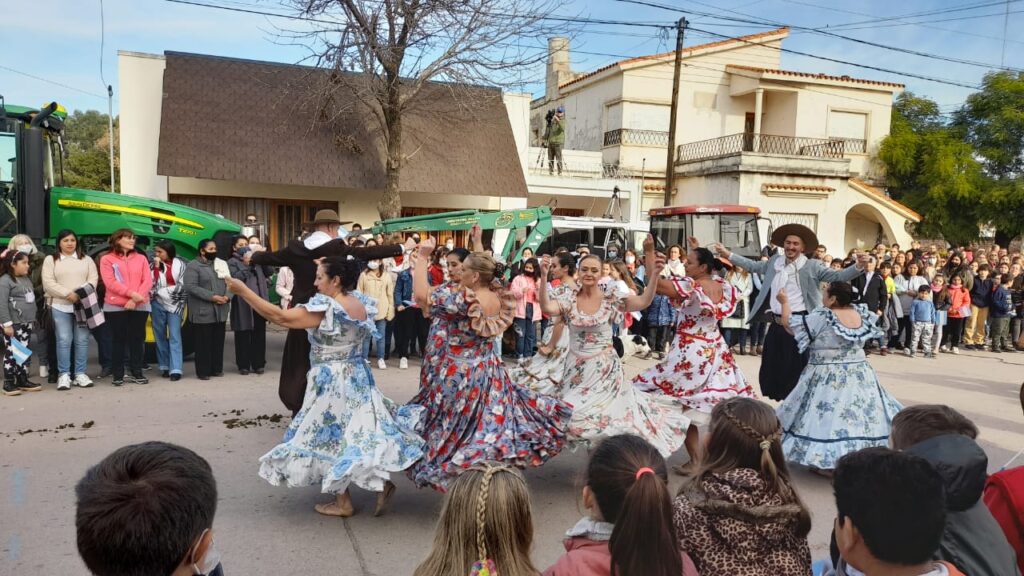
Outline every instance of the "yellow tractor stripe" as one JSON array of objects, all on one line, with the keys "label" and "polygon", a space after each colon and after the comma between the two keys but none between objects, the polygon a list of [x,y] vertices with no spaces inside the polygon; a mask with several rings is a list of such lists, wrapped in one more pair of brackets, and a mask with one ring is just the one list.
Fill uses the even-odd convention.
[{"label": "yellow tractor stripe", "polygon": [[172,215],[143,209],[101,203],[75,200],[65,199],[59,199],[58,206],[66,208],[76,208],[88,210],[115,212],[138,215],[189,226],[199,229],[203,229],[205,227],[199,223]]}]

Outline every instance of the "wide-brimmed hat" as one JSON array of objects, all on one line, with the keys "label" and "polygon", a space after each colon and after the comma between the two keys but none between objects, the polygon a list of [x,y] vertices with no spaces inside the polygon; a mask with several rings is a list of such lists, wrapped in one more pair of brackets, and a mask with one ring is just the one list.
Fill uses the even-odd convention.
[{"label": "wide-brimmed hat", "polygon": [[771,243],[776,246],[783,246],[786,237],[791,236],[796,236],[800,237],[805,245],[805,254],[812,254],[818,246],[819,242],[814,232],[804,225],[793,223],[780,226],[774,230],[771,236]]},{"label": "wide-brimmed hat", "polygon": [[317,211],[314,217],[313,221],[304,224],[307,225],[336,224],[348,224],[353,222],[351,221],[342,221],[336,211],[331,209],[322,209]]}]

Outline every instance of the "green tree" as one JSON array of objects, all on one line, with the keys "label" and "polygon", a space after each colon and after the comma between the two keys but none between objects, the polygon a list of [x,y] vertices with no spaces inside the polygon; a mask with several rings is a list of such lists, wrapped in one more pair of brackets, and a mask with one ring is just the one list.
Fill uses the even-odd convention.
[{"label": "green tree", "polygon": [[1024,72],[1003,71],[986,74],[980,91],[969,96],[961,109],[956,115],[953,125],[973,147],[978,156],[982,158],[985,171],[993,181],[982,208],[982,214],[997,229],[996,242],[1003,245],[1024,232],[1024,129]]},{"label": "green tree", "polygon": [[[82,111],[77,110],[68,116],[65,125],[65,144],[68,156],[64,166],[64,174],[67,185],[72,187],[107,191],[111,190],[109,155],[109,136],[108,115],[94,110]],[[119,167],[119,118],[114,118],[114,152],[116,177],[120,182]]]},{"label": "green tree", "polygon": [[886,169],[890,194],[923,215],[922,221],[918,226],[918,232],[927,236],[940,236],[953,243],[965,243],[978,239],[979,223],[987,218],[984,201],[989,184],[981,165],[975,157],[971,145],[959,138],[957,132],[942,121],[938,106],[934,101],[906,92],[898,97],[893,108],[890,134],[882,143],[878,156]]}]

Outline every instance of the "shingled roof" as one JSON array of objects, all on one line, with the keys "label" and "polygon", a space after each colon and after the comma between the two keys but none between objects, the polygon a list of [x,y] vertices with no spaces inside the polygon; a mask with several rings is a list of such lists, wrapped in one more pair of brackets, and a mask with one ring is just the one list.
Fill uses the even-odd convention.
[{"label": "shingled roof", "polygon": [[[325,85],[329,72],[309,67],[182,53],[166,52],[157,173],[161,175],[275,184],[375,190],[385,189],[385,155],[380,130],[370,110],[346,89],[335,90],[328,114],[338,116],[334,125],[315,121],[318,104],[312,88]],[[407,156],[401,172],[401,191],[489,196],[527,196],[524,175],[500,90],[432,83],[425,86],[416,106],[403,116],[403,150]],[[346,81],[359,81],[360,77],[346,76]]]}]

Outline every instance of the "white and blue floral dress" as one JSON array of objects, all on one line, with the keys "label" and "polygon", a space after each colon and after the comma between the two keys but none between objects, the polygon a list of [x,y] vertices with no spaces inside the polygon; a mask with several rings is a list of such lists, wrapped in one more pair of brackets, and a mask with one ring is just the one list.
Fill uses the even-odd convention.
[{"label": "white and blue floral dress", "polygon": [[903,406],[881,386],[873,369],[866,359],[863,348],[866,342],[878,338],[882,334],[876,323],[876,316],[862,304],[855,304],[862,324],[855,329],[844,326],[830,309],[821,306],[804,317],[792,315],[790,325],[800,351],[810,351],[809,361],[801,375],[797,386],[776,410],[784,433],[782,443],[787,460],[810,467],[829,470],[834,469],[838,460],[846,454],[868,447],[887,446],[893,417]]},{"label": "white and blue floral dress", "polygon": [[283,441],[260,459],[260,475],[273,485],[306,486],[319,483],[323,493],[341,493],[353,484],[369,491],[382,491],[391,473],[403,471],[424,455],[424,440],[413,431],[423,408],[413,404],[400,406],[383,396],[376,386],[371,372],[362,356],[363,342],[375,332],[373,319],[376,314],[376,301],[356,291],[353,295],[365,306],[368,320],[354,320],[335,299],[318,293],[303,307],[312,312],[324,312],[325,316],[317,328],[307,330],[311,346],[310,359],[311,363],[303,405],[288,428]]}]

